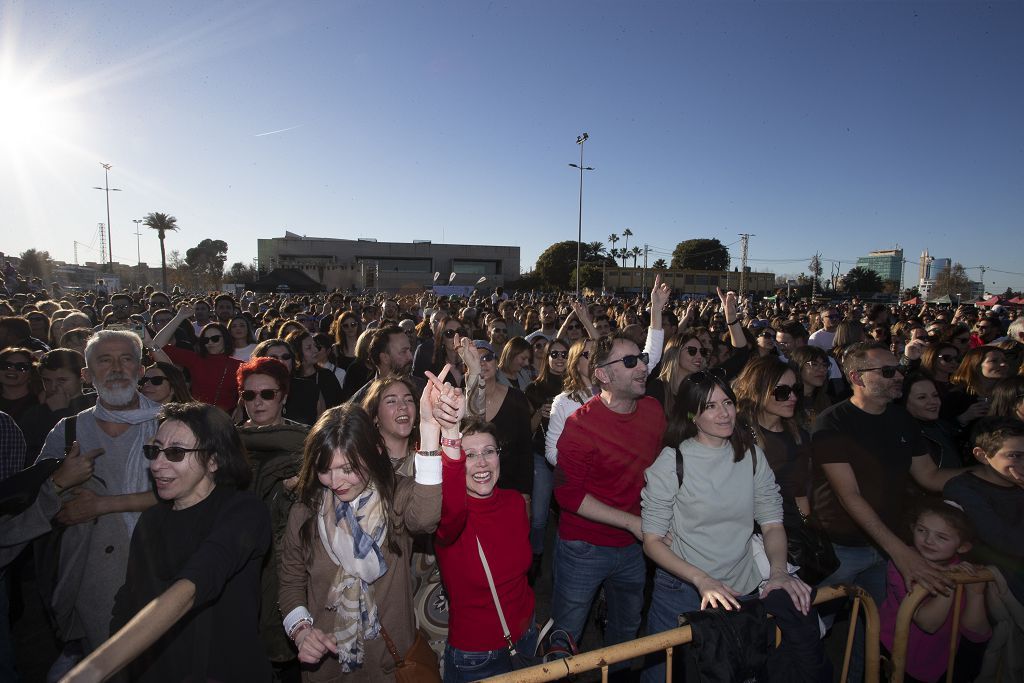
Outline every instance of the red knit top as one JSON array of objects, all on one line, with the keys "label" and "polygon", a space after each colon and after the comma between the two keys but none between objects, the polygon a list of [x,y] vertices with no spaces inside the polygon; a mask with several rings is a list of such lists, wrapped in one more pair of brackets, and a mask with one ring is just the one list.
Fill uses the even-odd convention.
[{"label": "red knit top", "polygon": [[440,523],[436,532],[435,549],[449,601],[448,642],[456,649],[473,652],[496,650],[507,646],[477,547],[478,537],[490,568],[513,642],[517,641],[529,627],[534,614],[534,594],[527,581],[527,573],[533,558],[529,540],[529,523],[524,498],[517,491],[495,488],[493,494],[484,500],[467,494],[465,457],[457,462],[443,455],[442,507]]},{"label": "red knit top", "polygon": [[241,365],[241,361],[224,354],[202,356],[197,353],[169,344],[162,348],[175,365],[188,369],[191,380],[191,394],[196,400],[220,407],[230,415],[235,408],[239,397],[236,375],[237,368]]}]

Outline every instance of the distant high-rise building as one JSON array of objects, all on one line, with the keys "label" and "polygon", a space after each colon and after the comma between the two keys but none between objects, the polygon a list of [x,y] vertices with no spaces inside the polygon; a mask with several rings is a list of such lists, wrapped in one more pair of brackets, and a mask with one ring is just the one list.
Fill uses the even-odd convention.
[{"label": "distant high-rise building", "polygon": [[858,258],[856,265],[876,272],[884,280],[892,280],[898,283],[902,283],[903,249],[894,249],[892,250],[880,250],[870,252],[868,256]]},{"label": "distant high-rise building", "polygon": [[929,269],[932,258],[926,248],[920,256],[918,281],[922,281],[928,279]]},{"label": "distant high-rise building", "polygon": [[937,279],[938,276],[945,272],[949,271],[951,267],[951,259],[947,258],[932,258],[929,266],[927,275],[928,279]]}]

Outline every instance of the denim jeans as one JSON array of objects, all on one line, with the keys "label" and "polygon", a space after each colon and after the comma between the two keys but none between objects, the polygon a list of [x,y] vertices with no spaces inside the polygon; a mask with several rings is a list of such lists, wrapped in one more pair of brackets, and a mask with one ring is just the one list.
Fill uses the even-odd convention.
[{"label": "denim jeans", "polygon": [[[651,601],[647,617],[646,635],[653,635],[679,627],[678,619],[680,614],[700,610],[701,596],[693,585],[676,577],[660,568],[655,571]],[[663,683],[665,679],[665,657],[663,652],[648,657],[641,679],[641,683]],[[686,665],[681,657],[675,658],[677,668]],[[678,647],[675,654],[679,654]]]},{"label": "denim jeans", "polygon": [[[621,548],[594,545],[583,541],[566,541],[556,537],[554,560],[554,579],[552,611],[555,627],[566,630],[579,643],[594,597],[603,584],[607,603],[607,626],[604,640],[606,646],[635,639],[640,625],[644,598],[645,564],[642,548],[637,542]],[[615,669],[628,668],[629,661],[611,667]]]},{"label": "denim jeans", "polygon": [[530,542],[533,554],[538,555],[543,554],[546,528],[549,515],[553,486],[553,469],[542,454],[539,455],[535,453],[533,457],[534,476],[531,503],[531,519]]},{"label": "denim jeans", "polygon": [[465,651],[454,648],[449,644],[445,646],[444,659],[444,683],[466,683],[510,672],[512,670],[537,663],[534,659],[537,644],[538,630],[532,617],[530,627],[516,642],[517,657],[513,660],[507,647],[489,651]]},{"label": "denim jeans", "polygon": [[[833,574],[819,583],[818,587],[845,584],[852,584],[863,588],[879,606],[884,599],[886,588],[886,559],[872,546],[846,546],[832,544],[841,565]],[[850,628],[856,628],[848,677],[848,681],[856,683],[864,679],[864,657],[865,629],[851,623]],[[835,614],[822,609],[822,618],[827,627],[831,627]]]}]

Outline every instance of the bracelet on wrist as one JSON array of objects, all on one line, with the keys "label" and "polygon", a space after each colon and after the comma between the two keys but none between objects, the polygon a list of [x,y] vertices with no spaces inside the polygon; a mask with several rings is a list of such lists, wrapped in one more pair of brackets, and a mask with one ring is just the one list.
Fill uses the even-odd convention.
[{"label": "bracelet on wrist", "polygon": [[306,629],[311,628],[313,623],[311,618],[307,617],[299,620],[292,628],[288,635],[289,638],[294,642],[299,633]]},{"label": "bracelet on wrist", "polygon": [[440,455],[441,451],[438,449],[434,450],[418,450],[417,455],[429,457],[435,457]]},{"label": "bracelet on wrist", "polygon": [[57,482],[53,476],[51,476],[50,479],[55,491],[58,495],[63,493],[62,492],[68,488],[61,485]]},{"label": "bracelet on wrist", "polygon": [[443,436],[440,438],[440,442],[441,446],[449,447],[454,448],[460,448],[461,446],[462,437],[461,433],[455,438],[447,438]]},{"label": "bracelet on wrist", "polygon": [[727,326],[731,326],[739,322],[739,318],[738,317],[730,321],[726,321]]}]

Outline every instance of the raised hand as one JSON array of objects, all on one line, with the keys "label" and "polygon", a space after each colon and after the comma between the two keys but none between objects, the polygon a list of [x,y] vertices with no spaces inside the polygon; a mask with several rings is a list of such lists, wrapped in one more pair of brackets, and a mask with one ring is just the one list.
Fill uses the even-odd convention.
[{"label": "raised hand", "polygon": [[668,285],[660,281],[660,274],[656,274],[654,284],[651,293],[651,301],[652,311],[656,310],[660,311],[664,309],[671,295],[671,290]]}]

